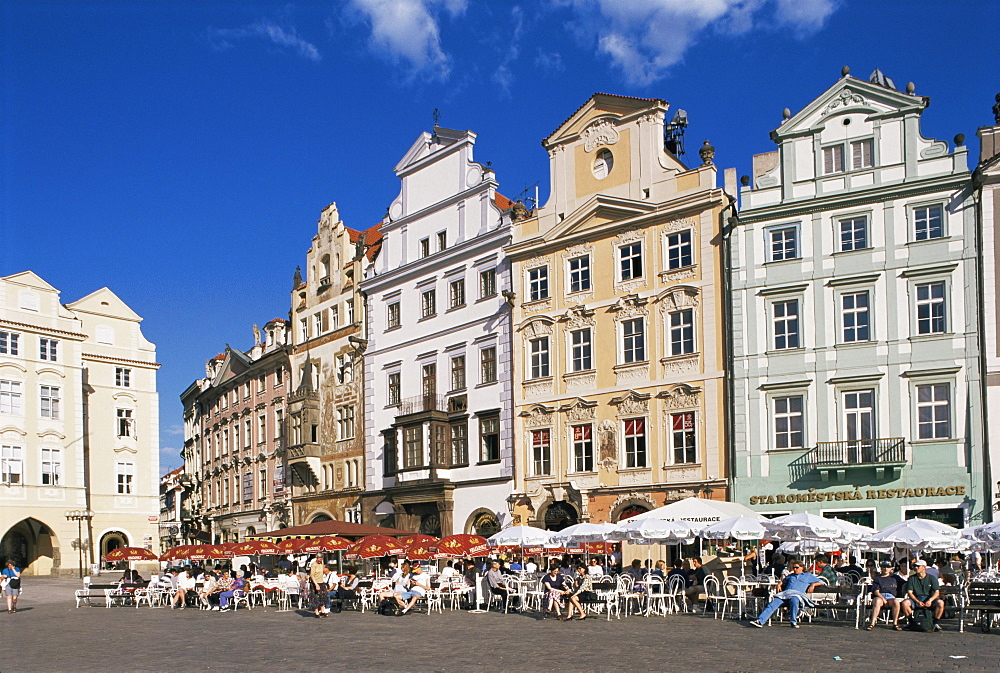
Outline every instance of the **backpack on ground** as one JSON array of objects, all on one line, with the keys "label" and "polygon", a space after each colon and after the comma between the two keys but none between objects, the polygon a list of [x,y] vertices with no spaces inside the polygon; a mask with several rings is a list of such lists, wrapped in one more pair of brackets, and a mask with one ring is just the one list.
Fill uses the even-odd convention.
[{"label": "backpack on ground", "polygon": [[932,632],[934,629],[934,622],[931,609],[927,608],[917,608],[913,613],[911,623],[911,629],[915,631],[924,632]]},{"label": "backpack on ground", "polygon": [[394,598],[383,598],[380,603],[377,609],[378,614],[386,616],[400,616],[403,612]]}]

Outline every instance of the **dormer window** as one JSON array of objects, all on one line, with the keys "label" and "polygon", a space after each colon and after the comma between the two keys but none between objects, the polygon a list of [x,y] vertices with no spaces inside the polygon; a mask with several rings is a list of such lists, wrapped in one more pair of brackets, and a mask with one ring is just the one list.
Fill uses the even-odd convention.
[{"label": "dormer window", "polygon": [[873,148],[874,144],[872,139],[866,139],[851,142],[852,169],[859,169],[868,168],[873,166]]},{"label": "dormer window", "polygon": [[824,174],[830,174],[839,173],[844,171],[844,146],[839,144],[823,148]]},{"label": "dormer window", "polygon": [[[848,143],[850,151],[850,171],[874,167],[874,143],[872,138],[858,140]],[[827,175],[845,172],[847,168],[846,161],[846,145],[842,144],[831,145],[823,148],[823,174]]]}]

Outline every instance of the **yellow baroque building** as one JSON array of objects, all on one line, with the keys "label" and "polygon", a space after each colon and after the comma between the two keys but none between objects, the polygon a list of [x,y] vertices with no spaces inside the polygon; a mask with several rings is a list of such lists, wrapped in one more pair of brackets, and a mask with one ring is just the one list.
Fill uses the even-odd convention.
[{"label": "yellow baroque building", "polygon": [[508,253],[513,264],[515,420],[517,451],[514,492],[509,500],[515,522],[557,530],[580,521],[613,522],[691,495],[726,500],[729,468],[725,443],[725,299],[721,233],[733,201],[717,184],[713,150],[706,140],[698,167],[688,168],[664,144],[667,102],[596,93],[542,143],[550,155],[551,195],[543,208],[518,216]]}]

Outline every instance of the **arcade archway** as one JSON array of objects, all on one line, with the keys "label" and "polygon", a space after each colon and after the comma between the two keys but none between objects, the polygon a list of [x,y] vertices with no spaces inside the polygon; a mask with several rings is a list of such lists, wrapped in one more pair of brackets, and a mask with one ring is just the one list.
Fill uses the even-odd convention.
[{"label": "arcade archway", "polygon": [[[58,541],[53,531],[45,523],[33,518],[27,518],[16,523],[7,530],[0,541],[0,564],[12,559],[26,575],[49,575],[58,573],[60,565],[60,553]],[[86,540],[83,540],[84,547],[86,551]]]}]

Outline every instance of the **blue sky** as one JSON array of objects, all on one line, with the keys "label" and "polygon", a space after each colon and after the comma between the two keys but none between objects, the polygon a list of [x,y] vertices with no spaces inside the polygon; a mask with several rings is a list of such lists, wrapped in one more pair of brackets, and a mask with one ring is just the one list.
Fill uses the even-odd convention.
[{"label": "blue sky", "polygon": [[538,142],[596,91],[663,98],[689,113],[688,161],[697,161],[696,148],[707,138],[717,148],[716,163],[748,174],[752,154],[773,149],[767,133],[779,124],[783,107],[798,110],[838,79],[843,64],[863,78],[878,66],[902,88],[909,81],[933,102],[924,116],[923,134],[949,140],[963,132],[976,155],[975,128],[992,122],[991,105],[1000,85],[995,33],[1000,7],[996,0],[558,0],[337,0],[325,2],[63,2],[7,0],[0,4],[2,134],[0,138],[0,276],[31,268],[59,289],[66,303],[107,285],[144,318],[143,333],[158,346],[163,471],[180,464],[181,410],[178,396],[227,343],[245,349],[252,345],[251,325],[287,315],[292,273],[303,262],[321,209],[335,200],[348,227],[366,228],[379,220],[399,187],[391,169],[421,131],[431,128],[436,107],[442,126],[477,131],[476,159],[493,163],[504,194],[513,197],[537,181],[544,199],[548,189],[548,158]]}]

